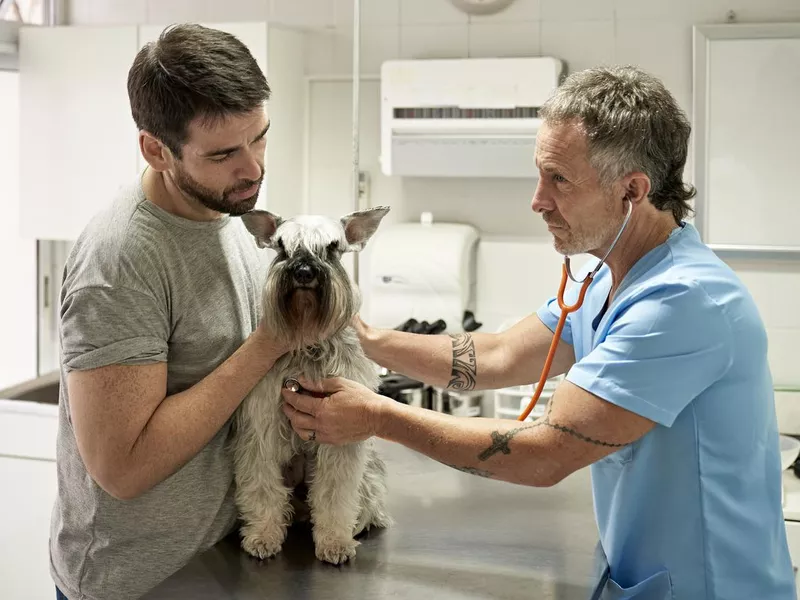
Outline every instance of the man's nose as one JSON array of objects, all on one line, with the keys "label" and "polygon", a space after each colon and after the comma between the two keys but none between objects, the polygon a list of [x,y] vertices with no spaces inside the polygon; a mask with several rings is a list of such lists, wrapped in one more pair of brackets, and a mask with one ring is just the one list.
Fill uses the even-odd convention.
[{"label": "man's nose", "polygon": [[263,174],[263,165],[258,161],[258,157],[251,153],[248,153],[240,166],[240,169],[238,174],[239,178],[254,181],[260,180]]},{"label": "man's nose", "polygon": [[537,213],[541,213],[553,210],[554,204],[547,194],[540,180],[532,197],[531,206],[532,210]]}]

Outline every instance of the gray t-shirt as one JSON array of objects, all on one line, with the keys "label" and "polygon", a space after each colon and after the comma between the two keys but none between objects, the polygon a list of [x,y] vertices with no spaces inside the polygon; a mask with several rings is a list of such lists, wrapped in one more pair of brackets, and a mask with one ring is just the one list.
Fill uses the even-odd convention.
[{"label": "gray t-shirt", "polygon": [[138,365],[164,361],[168,366],[167,395],[190,388],[227,359],[257,326],[260,313],[260,293],[268,267],[268,253],[259,249],[239,218],[225,217],[213,222],[194,222],[168,213],[146,200],[140,180],[121,193],[111,207],[91,221],[73,248],[66,264],[61,299],[61,380],[59,430],[57,443],[58,497],[53,510],[50,545],[51,571],[55,582],[70,600],[122,600],[138,598],[187,563],[196,554],[209,548],[232,530],[236,517],[232,461],[226,445],[230,432],[230,419],[203,450],[172,476],[134,500],[120,501],[107,494],[89,477],[78,450],[70,418],[66,377],[69,372],[115,364]]}]

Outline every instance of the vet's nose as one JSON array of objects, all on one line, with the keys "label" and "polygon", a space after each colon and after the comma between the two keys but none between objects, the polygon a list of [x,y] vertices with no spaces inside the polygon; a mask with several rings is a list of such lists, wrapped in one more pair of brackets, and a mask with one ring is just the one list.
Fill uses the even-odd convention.
[{"label": "vet's nose", "polygon": [[296,282],[301,285],[306,285],[310,283],[315,279],[316,275],[315,269],[309,263],[299,263],[294,269],[293,275]]}]

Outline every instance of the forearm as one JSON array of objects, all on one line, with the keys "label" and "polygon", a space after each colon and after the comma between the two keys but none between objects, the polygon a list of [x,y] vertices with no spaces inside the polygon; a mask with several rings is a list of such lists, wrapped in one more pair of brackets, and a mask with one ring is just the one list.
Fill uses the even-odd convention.
[{"label": "forearm", "polygon": [[497,380],[497,374],[491,365],[495,362],[492,358],[498,351],[496,334],[423,335],[383,329],[371,329],[362,338],[362,345],[368,357],[380,365],[393,371],[434,386],[459,390],[485,389],[495,387]]},{"label": "forearm", "polygon": [[153,487],[174,473],[202,450],[223,426],[250,391],[269,370],[280,356],[280,352],[261,343],[251,335],[238,350],[206,377],[187,390],[168,396],[160,403],[133,446],[128,457],[129,488],[137,495]]},{"label": "forearm", "polygon": [[533,422],[522,422],[499,419],[475,418],[462,418],[408,406],[397,402],[387,401],[382,403],[377,432],[378,437],[401,444],[453,468],[473,474],[523,485],[545,487],[557,483],[563,476],[563,468],[545,432],[546,419]]}]

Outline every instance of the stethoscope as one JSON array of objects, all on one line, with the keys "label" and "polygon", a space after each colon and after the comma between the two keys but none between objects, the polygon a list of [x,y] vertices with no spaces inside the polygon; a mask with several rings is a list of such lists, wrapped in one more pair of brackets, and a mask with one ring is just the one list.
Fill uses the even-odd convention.
[{"label": "stethoscope", "polygon": [[[562,276],[557,298],[558,304],[561,310],[561,314],[555,330],[545,364],[535,391],[525,411],[518,417],[518,421],[524,421],[529,415],[538,401],[548,377],[557,347],[568,315],[576,311],[582,306],[588,287],[618,242],[628,223],[632,213],[633,203],[628,199],[628,212],[620,229],[608,250],[591,272],[579,281],[573,276],[570,266],[570,257],[565,255],[562,267]],[[578,284],[582,284],[577,301],[571,305],[567,305],[564,301],[564,294],[568,279]]]}]

